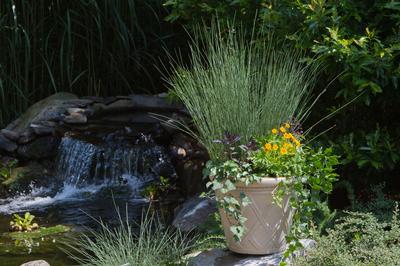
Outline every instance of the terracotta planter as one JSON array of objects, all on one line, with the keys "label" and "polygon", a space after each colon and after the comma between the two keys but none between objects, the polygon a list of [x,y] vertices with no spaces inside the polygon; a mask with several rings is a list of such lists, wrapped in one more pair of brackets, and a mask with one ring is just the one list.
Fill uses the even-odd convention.
[{"label": "terracotta planter", "polygon": [[[289,203],[289,197],[285,198],[282,203],[282,209],[273,203],[273,193],[280,181],[285,180],[282,178],[262,178],[261,182],[247,186],[243,184],[236,184],[236,190],[230,192],[234,196],[239,198],[240,192],[243,192],[251,199],[252,203],[242,209],[242,215],[248,219],[245,223],[246,230],[245,234],[240,242],[235,241],[229,227],[236,224],[233,218],[226,215],[223,209],[218,209],[221,215],[221,219],[227,241],[228,248],[235,253],[261,255],[277,253],[285,250],[286,244],[285,237],[290,227],[293,215],[293,211]],[[217,197],[222,194],[217,193]]]}]

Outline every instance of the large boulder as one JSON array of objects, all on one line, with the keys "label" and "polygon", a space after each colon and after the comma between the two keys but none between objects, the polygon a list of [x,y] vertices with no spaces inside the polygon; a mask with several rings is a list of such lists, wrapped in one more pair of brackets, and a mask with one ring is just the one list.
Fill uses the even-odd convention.
[{"label": "large boulder", "polygon": [[[191,257],[189,260],[189,266],[205,266],[203,265],[212,266],[246,266],[250,265],[255,266],[278,266],[284,260],[283,253],[279,253],[266,255],[262,256],[248,255],[237,254],[225,249],[217,248],[213,248],[215,249],[206,250],[199,253],[192,254],[187,257]],[[294,257],[307,255],[307,250],[311,249],[316,247],[316,241],[309,239],[303,239],[299,241],[303,244],[303,249],[297,251],[288,259],[284,261],[290,265]]]},{"label": "large boulder", "polygon": [[16,143],[13,141],[7,138],[2,134],[0,132],[0,149],[7,152],[11,153],[15,151],[18,147]]},{"label": "large boulder", "polygon": [[31,142],[23,145],[20,145],[17,152],[19,156],[20,156],[25,159],[41,159],[56,156],[60,139],[56,137],[50,136],[43,136],[45,137],[41,137],[37,138]]},{"label": "large boulder", "polygon": [[172,225],[183,232],[188,232],[192,231],[202,225],[206,222],[210,214],[212,214],[217,211],[216,203],[216,199],[207,198],[193,197],[185,202],[175,216]]},{"label": "large boulder", "polygon": [[205,164],[209,157],[205,149],[198,144],[194,139],[181,133],[179,133],[174,135],[169,147],[171,156],[172,156],[179,179],[179,184],[184,192],[186,197],[191,197],[206,190],[206,182],[203,177],[203,171]]},{"label": "large boulder", "polygon": [[43,165],[33,161],[26,165],[17,167],[11,170],[10,176],[3,181],[1,185],[10,191],[23,191],[27,189],[32,182],[37,183],[42,183],[47,182],[43,179],[49,174],[48,168],[47,170]]},{"label": "large boulder", "polygon": [[17,119],[8,125],[6,129],[14,132],[21,133],[28,129],[32,123],[37,124],[44,121],[59,121],[65,112],[66,108],[70,107],[74,107],[72,103],[68,103],[69,100],[75,100],[79,98],[75,95],[70,93],[61,92],[50,96],[34,104],[22,115]]},{"label": "large boulder", "polygon": [[36,261],[31,261],[21,264],[21,266],[50,266],[50,264],[44,260],[34,260]]}]

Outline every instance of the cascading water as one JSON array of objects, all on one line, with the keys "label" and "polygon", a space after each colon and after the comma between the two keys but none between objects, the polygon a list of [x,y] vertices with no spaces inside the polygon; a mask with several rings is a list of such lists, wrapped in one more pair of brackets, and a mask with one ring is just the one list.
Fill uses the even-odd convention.
[{"label": "cascading water", "polygon": [[70,185],[78,188],[90,184],[117,185],[128,181],[133,178],[143,183],[154,181],[161,175],[165,174],[169,176],[174,175],[174,171],[170,164],[169,159],[166,157],[162,147],[146,142],[142,143],[138,142],[133,145],[123,141],[115,141],[105,144],[95,144],[78,139],[67,137],[61,141],[57,162],[56,179]]},{"label": "cascading water", "polygon": [[135,140],[127,139],[117,134],[109,134],[99,137],[83,136],[67,136],[62,139],[55,165],[55,173],[48,187],[32,187],[32,191],[27,194],[22,194],[9,199],[0,200],[0,213],[10,213],[37,210],[35,211],[54,209],[58,212],[62,212],[63,222],[71,222],[76,223],[76,216],[82,216],[82,212],[77,213],[77,209],[81,209],[93,216],[103,216],[100,212],[113,211],[112,199],[116,200],[120,199],[135,206],[144,201],[140,194],[140,190],[149,183],[157,182],[160,176],[175,177],[175,171],[164,148],[154,143],[150,138],[143,136]]}]

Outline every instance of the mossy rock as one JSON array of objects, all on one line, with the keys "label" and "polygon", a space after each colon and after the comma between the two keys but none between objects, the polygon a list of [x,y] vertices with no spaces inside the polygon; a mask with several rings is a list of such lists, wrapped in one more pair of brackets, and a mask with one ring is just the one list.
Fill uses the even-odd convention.
[{"label": "mossy rock", "polygon": [[37,182],[44,178],[47,174],[47,170],[43,166],[36,162],[31,162],[27,165],[18,167],[12,169],[11,174],[8,178],[3,181],[2,184],[8,190],[16,191],[17,190],[24,190],[33,182],[31,181]]},{"label": "mossy rock", "polygon": [[7,126],[6,129],[11,130],[15,132],[22,132],[25,130],[33,123],[41,121],[49,121],[57,112],[57,107],[62,105],[65,101],[70,100],[79,99],[76,95],[69,93],[63,92],[59,92],[44,99],[34,104],[22,115]]},{"label": "mossy rock", "polygon": [[24,239],[33,239],[40,238],[57,234],[65,233],[71,230],[70,229],[70,228],[64,225],[55,225],[57,226],[49,227],[43,227],[37,230],[29,232],[12,232],[7,234],[12,238],[17,240]]}]

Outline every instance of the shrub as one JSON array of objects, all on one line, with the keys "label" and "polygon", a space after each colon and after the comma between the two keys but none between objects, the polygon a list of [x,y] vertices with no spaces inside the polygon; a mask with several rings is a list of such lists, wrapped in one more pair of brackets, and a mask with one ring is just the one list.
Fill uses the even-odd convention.
[{"label": "shrub", "polygon": [[372,185],[368,191],[369,197],[364,201],[356,200],[353,205],[353,210],[361,212],[369,212],[373,214],[379,221],[383,221],[387,222],[393,219],[393,214],[391,210],[395,209],[396,204],[395,200],[389,198],[384,192],[386,185],[385,183],[381,183],[377,185]]},{"label": "shrub", "polygon": [[293,265],[314,265],[318,266],[322,265],[327,266],[335,265],[339,266],[346,265],[350,266],[373,265],[378,265],[387,266],[398,265],[398,259],[400,256],[400,226],[398,208],[395,208],[392,220],[388,222],[381,222],[374,216],[370,213],[352,212],[347,212],[345,217],[341,218],[334,227],[333,229],[328,229],[328,234],[325,236],[317,237],[317,249],[308,251],[308,256],[304,258],[298,258]]}]

